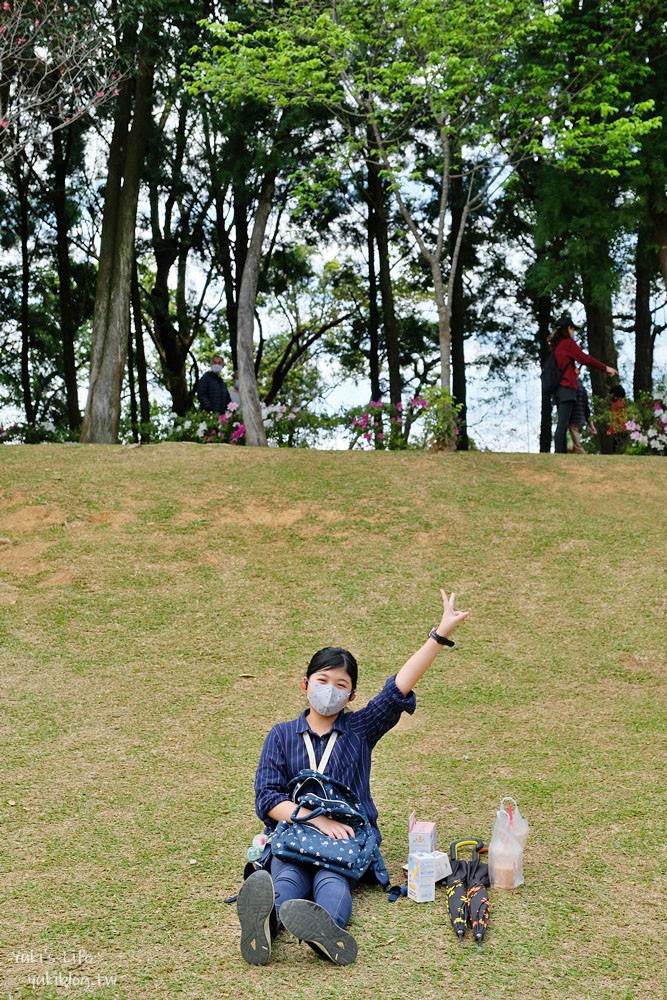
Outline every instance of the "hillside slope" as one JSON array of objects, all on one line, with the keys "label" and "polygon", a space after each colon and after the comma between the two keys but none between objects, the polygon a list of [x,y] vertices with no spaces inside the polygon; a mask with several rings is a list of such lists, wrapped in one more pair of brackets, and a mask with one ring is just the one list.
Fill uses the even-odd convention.
[{"label": "hillside slope", "polygon": [[[664,854],[665,602],[667,464],[658,459],[515,455],[268,451],[183,444],[148,447],[7,447],[0,449],[0,670],[2,695],[0,816],[5,837],[5,947],[0,958],[0,996],[61,996],[48,975],[89,977],[72,985],[72,996],[108,998],[333,997],[474,997],[653,998],[666,979],[664,898],[656,873]],[[264,736],[274,722],[297,716],[304,701],[298,683],[314,650],[331,643],[349,647],[360,661],[360,705],[417,649],[440,614],[439,586],[452,590],[472,616],[418,687],[418,709],[375,749],[373,784],[392,879],[400,881],[408,812],[437,821],[439,846],[471,833],[488,839],[500,795],[513,794],[532,825],[522,889],[493,895],[492,923],[483,953],[456,946],[441,890],[435,904],[389,903],[377,889],[356,889],[352,929],[360,942],[359,962],[345,971],[328,967],[292,938],[280,939],[268,969],[249,968],[240,960],[234,907],[223,902],[238,886],[247,846],[261,827],[254,813],[252,777]]]}]

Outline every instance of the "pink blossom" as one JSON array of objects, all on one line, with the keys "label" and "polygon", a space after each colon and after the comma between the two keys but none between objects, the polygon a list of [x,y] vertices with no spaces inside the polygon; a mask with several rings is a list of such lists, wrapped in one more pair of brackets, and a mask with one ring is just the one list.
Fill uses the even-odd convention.
[{"label": "pink blossom", "polygon": [[35,18],[34,22],[34,26],[37,27],[39,27],[40,23],[41,23],[39,19],[37,18]]},{"label": "pink blossom", "polygon": [[236,442],[244,436],[245,432],[245,426],[241,422],[234,431],[232,435],[232,442]]},{"label": "pink blossom", "polygon": [[11,8],[10,3],[6,0],[3,4],[3,8],[1,8],[5,11],[7,11],[11,10]]},{"label": "pink blossom", "polygon": [[380,401],[372,401],[370,402],[370,406],[375,407],[381,407],[384,405],[382,400],[378,400]]},{"label": "pink blossom", "polygon": [[7,121],[3,119],[4,120],[0,120],[0,128],[5,129],[8,127],[8,123]]},{"label": "pink blossom", "polygon": [[234,412],[239,409],[239,404],[235,402],[231,402],[228,404],[227,411],[230,412]]},{"label": "pink blossom", "polygon": [[377,436],[378,440],[382,440],[384,439],[384,435],[383,433],[379,433]]},{"label": "pink blossom", "polygon": [[372,436],[370,432],[367,432],[363,434],[363,436],[366,440],[370,440]]},{"label": "pink blossom", "polygon": [[99,91],[95,93],[96,98],[101,98],[105,96],[105,91],[101,90],[103,91]]}]

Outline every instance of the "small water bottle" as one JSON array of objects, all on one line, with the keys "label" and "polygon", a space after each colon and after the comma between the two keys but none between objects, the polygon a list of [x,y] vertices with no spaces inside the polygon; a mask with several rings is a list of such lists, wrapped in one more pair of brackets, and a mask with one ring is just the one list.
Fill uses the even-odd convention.
[{"label": "small water bottle", "polygon": [[261,856],[266,846],[267,840],[267,836],[263,833],[255,836],[252,841],[251,845],[248,849],[247,854],[248,861],[250,862],[258,860]]}]

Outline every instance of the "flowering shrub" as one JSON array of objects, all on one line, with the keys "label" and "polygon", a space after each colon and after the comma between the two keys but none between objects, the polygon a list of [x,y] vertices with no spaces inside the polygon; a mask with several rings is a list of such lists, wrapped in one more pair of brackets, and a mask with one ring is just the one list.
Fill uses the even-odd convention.
[{"label": "flowering shrub", "polygon": [[352,432],[350,447],[362,446],[373,441],[377,449],[395,447],[397,437],[403,442],[403,426],[408,418],[410,423],[420,415],[428,405],[425,399],[413,396],[405,405],[401,402],[394,404],[382,400],[372,401],[364,407],[357,407],[348,412],[349,427]]},{"label": "flowering shrub", "polygon": [[58,429],[52,421],[48,418],[39,423],[33,424],[15,422],[8,425],[0,425],[0,444],[15,443],[35,444],[44,443],[60,443],[78,439],[78,434],[67,429]]},{"label": "flowering shrub", "polygon": [[426,402],[425,420],[428,446],[435,451],[451,450],[455,447],[456,439],[459,434],[459,420],[462,404],[456,403],[449,390],[433,384],[424,394]]},{"label": "flowering shrub", "polygon": [[403,428],[410,428],[414,421],[423,416],[426,430],[425,436],[421,442],[421,447],[428,447],[434,450],[446,450],[454,447],[459,431],[459,416],[462,406],[456,403],[450,393],[437,386],[432,386],[421,395],[413,397],[405,403],[392,404],[381,400],[370,402],[367,406],[350,410],[351,447],[360,446],[374,442],[376,448],[397,447],[396,436],[400,438],[399,447],[404,446]]},{"label": "flowering shrub", "polygon": [[15,423],[5,426],[0,424],[0,443],[13,443],[22,441],[21,430],[19,423]]},{"label": "flowering shrub", "polygon": [[629,413],[631,417],[624,426],[629,433],[630,441],[629,453],[667,455],[667,390],[664,386],[657,395],[643,394],[637,402],[629,405]]},{"label": "flowering shrub", "polygon": [[[245,439],[245,428],[239,404],[235,402],[230,402],[224,414],[193,411],[182,417],[176,417],[171,430],[167,432],[165,439],[175,441],[190,441],[205,443],[243,444]],[[289,443],[291,425],[297,421],[300,411],[282,404],[261,406],[262,418],[265,424],[268,438],[275,444],[282,445]]]}]

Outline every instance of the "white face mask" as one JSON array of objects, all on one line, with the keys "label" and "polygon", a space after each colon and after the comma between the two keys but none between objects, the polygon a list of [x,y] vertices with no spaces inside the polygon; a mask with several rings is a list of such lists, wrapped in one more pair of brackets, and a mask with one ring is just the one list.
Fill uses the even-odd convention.
[{"label": "white face mask", "polygon": [[211,371],[214,373],[219,374],[222,370],[223,366],[218,364],[215,364],[211,365]]},{"label": "white face mask", "polygon": [[312,685],[308,682],[308,692],[307,696],[312,708],[322,716],[329,716],[338,714],[342,709],[350,697],[351,692],[337,687],[331,684],[320,684]]}]

